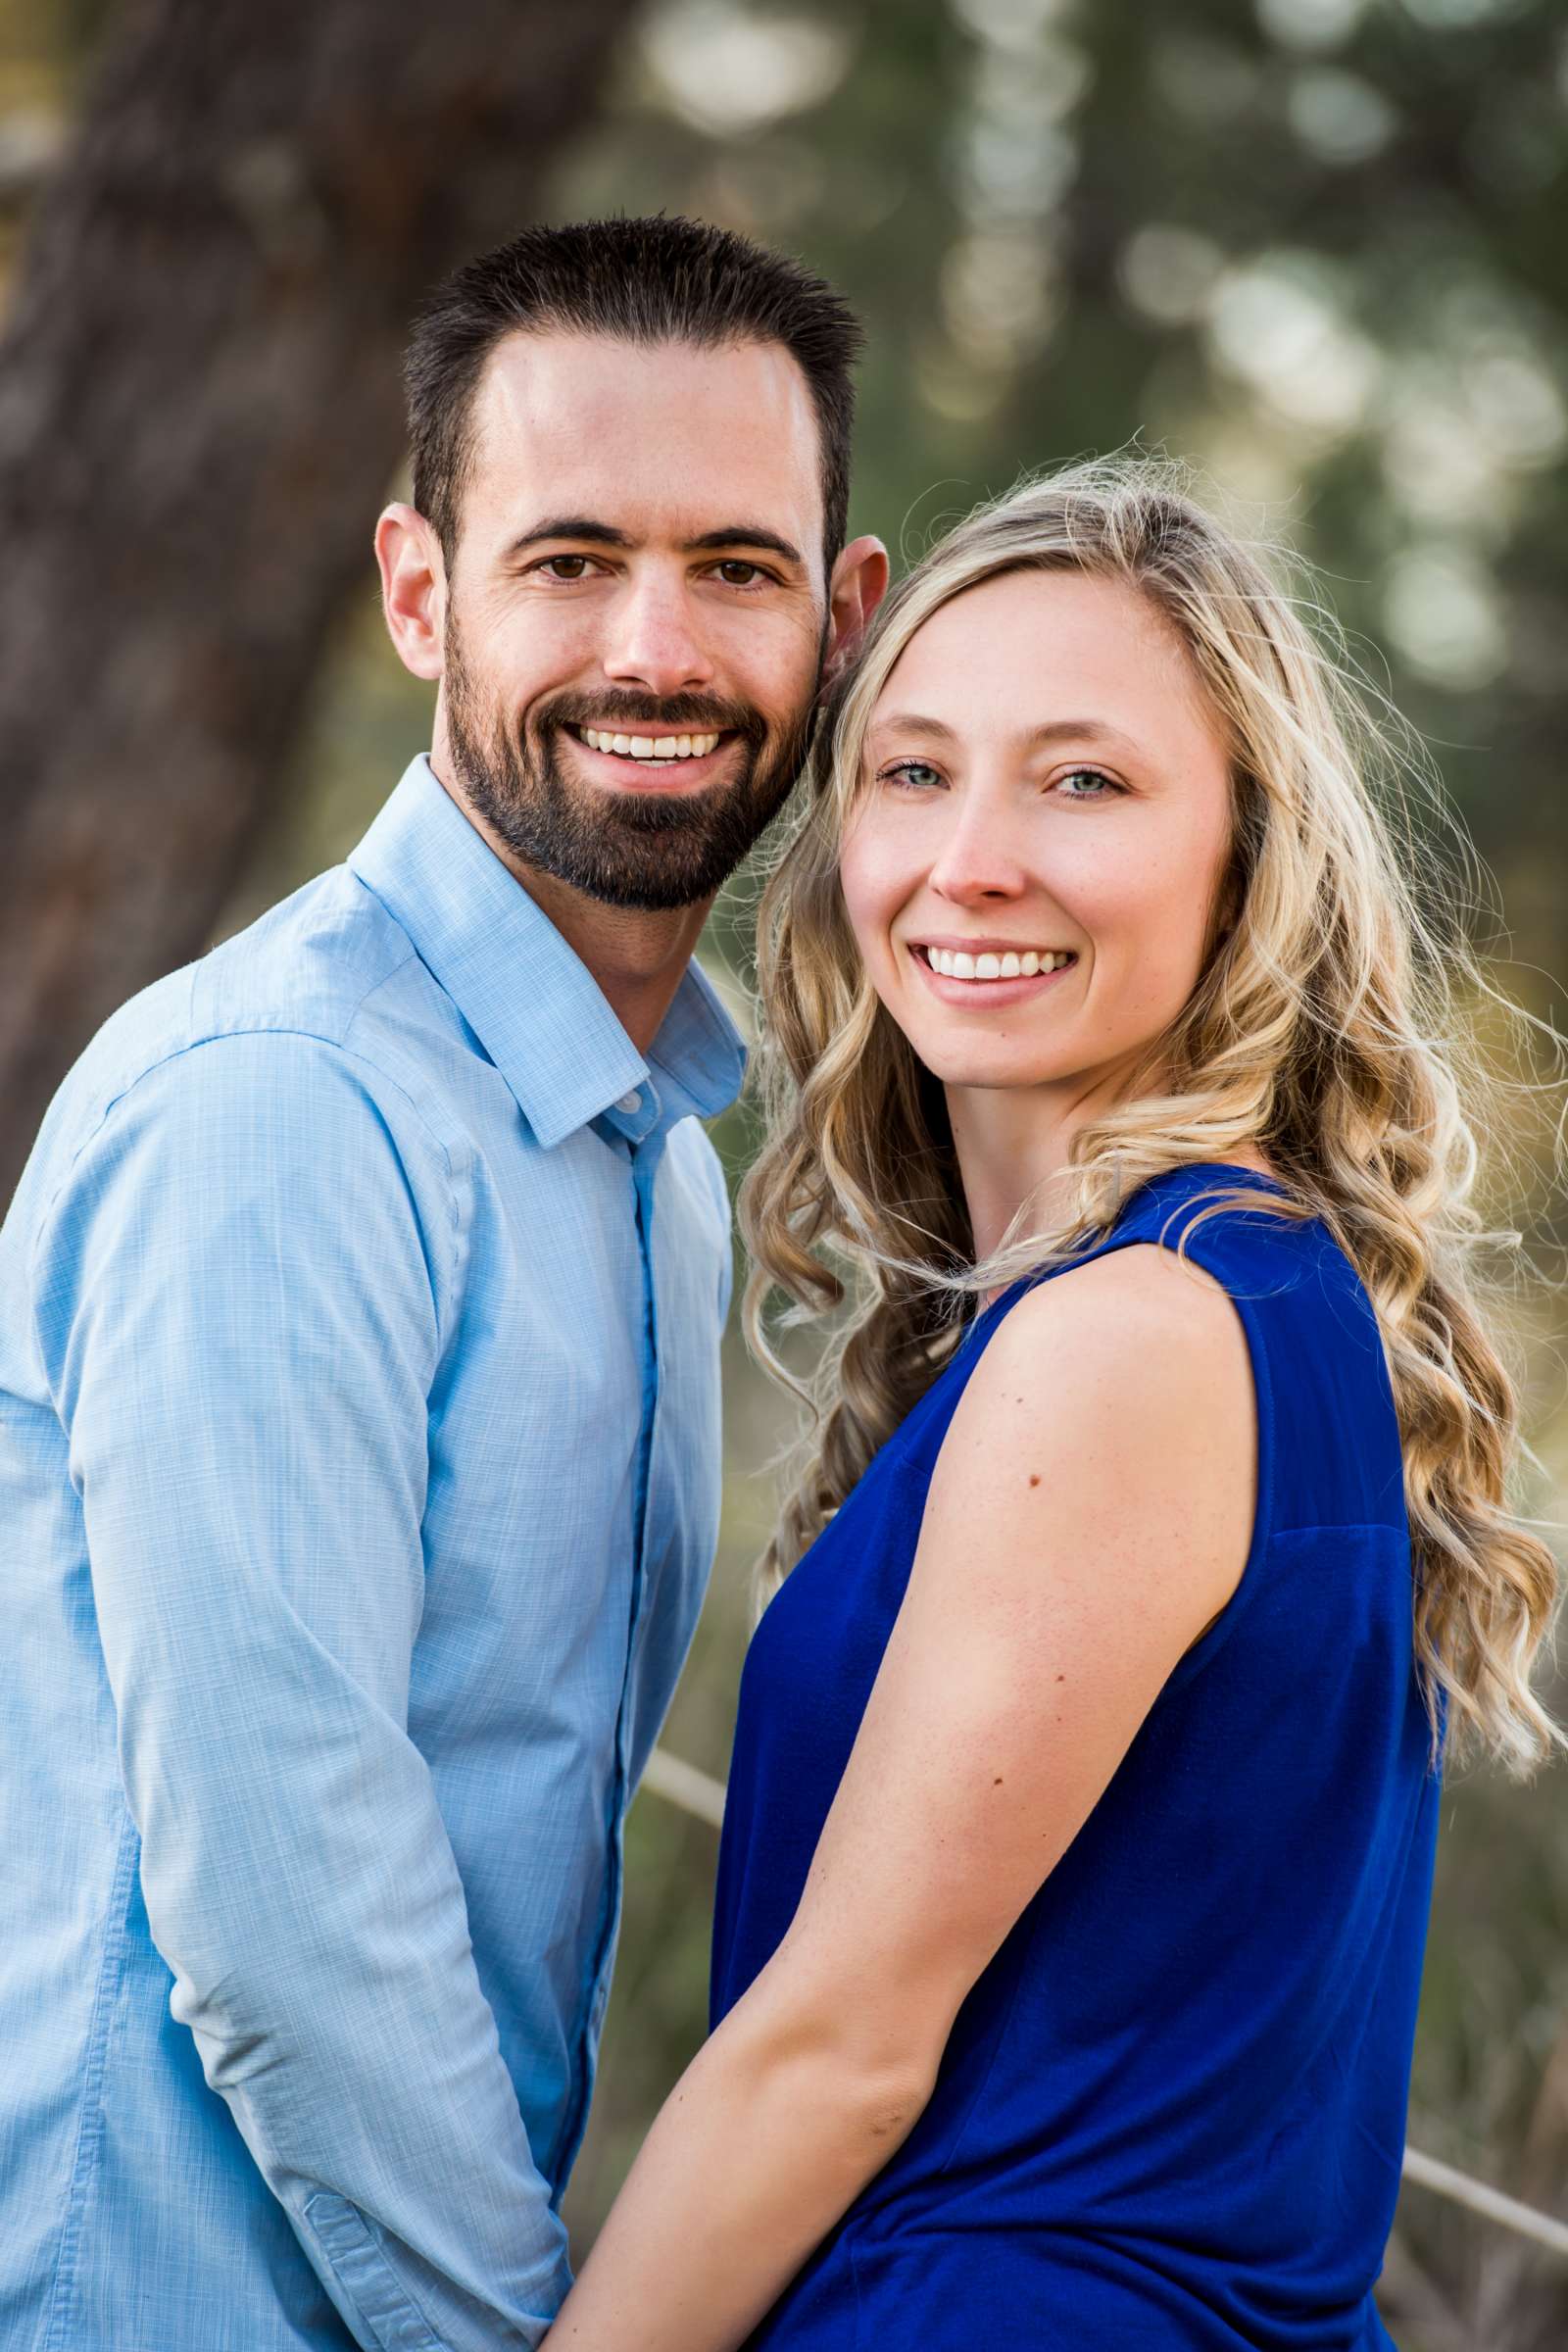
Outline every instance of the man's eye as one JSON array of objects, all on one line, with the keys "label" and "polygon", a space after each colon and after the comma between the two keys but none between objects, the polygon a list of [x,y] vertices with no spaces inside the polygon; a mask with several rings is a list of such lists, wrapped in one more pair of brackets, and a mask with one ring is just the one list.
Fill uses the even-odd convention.
[{"label": "man's eye", "polygon": [[738,587],[748,587],[767,577],[760,565],[741,560],[726,560],[716,566],[717,573],[726,585]]},{"label": "man's eye", "polygon": [[582,555],[562,555],[544,560],[533,568],[561,581],[576,581],[586,576],[590,559]]}]

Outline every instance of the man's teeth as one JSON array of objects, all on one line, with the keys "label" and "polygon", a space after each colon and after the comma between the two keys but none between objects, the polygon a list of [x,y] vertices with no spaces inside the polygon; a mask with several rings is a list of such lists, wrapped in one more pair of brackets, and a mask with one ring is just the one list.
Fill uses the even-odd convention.
[{"label": "man's teeth", "polygon": [[720,739],[718,732],[690,735],[668,736],[628,735],[582,728],[582,741],[597,751],[653,761],[705,757],[715,749]]},{"label": "man's teeth", "polygon": [[941,975],[965,980],[985,981],[1041,975],[1065,966],[1074,960],[1073,953],[1065,951],[984,953],[976,955],[929,946],[925,952],[930,966]]}]

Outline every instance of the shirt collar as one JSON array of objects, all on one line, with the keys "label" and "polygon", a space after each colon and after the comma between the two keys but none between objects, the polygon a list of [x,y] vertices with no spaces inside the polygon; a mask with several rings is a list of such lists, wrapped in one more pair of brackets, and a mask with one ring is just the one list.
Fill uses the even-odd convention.
[{"label": "shirt collar", "polygon": [[418,956],[453,1001],[505,1080],[538,1143],[547,1150],[636,1092],[645,1098],[637,1127],[669,1126],[683,1115],[713,1116],[735,1100],[744,1074],[745,1047],[711,984],[694,962],[688,967],[645,1060],[583,962],[486,843],[421,757],[415,759],[347,863],[408,935]]}]

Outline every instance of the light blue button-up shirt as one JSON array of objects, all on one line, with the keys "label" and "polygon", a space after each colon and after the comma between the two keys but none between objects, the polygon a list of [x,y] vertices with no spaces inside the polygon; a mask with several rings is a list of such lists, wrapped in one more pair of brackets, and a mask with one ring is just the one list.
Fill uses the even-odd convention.
[{"label": "light blue button-up shirt", "polygon": [[715,1156],[698,1122],[735,1097],[741,1045],[707,982],[692,969],[645,1059],[577,957],[417,760],[352,858],[212,955],[135,999],[98,1035],[54,1102],[0,1237],[0,2332],[8,2352],[281,2352],[353,2343],[387,2352],[490,2352],[536,2343],[569,2281],[558,2202],[584,2125],[618,1916],[622,1818],[686,1654],[714,1544],[719,1492],[718,1340],[729,1290],[728,1209]]}]

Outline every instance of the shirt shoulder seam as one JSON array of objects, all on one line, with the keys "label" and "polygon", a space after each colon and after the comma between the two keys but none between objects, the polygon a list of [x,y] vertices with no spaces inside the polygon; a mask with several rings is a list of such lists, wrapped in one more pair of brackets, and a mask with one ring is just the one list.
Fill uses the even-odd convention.
[{"label": "shirt shoulder seam", "polygon": [[[44,1234],[80,1160],[103,1134],[117,1110],[148,1079],[204,1048],[241,1039],[295,1038],[321,1045],[369,1069],[402,1100],[439,1154],[448,1196],[449,1282],[456,1277],[460,1224],[458,1188],[451,1151],[403,1082],[358,1046],[349,1043],[349,1034],[365,1004],[393,974],[387,973],[359,999],[340,1036],[301,1023],[276,1024],[248,1021],[229,1027],[209,1029],[145,1062],[106,1101],[96,1121],[79,1142],[38,1216],[29,1248],[29,1269],[34,1269]],[[440,1309],[437,1301],[437,1345],[446,1346]]]}]

